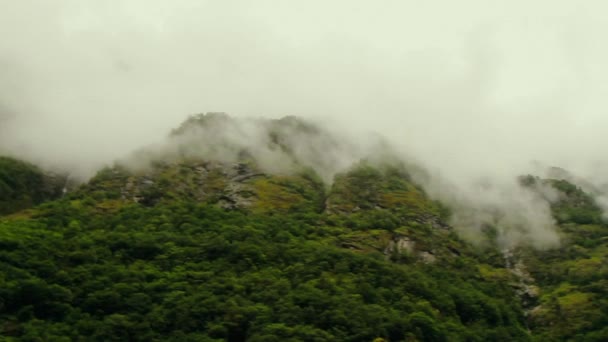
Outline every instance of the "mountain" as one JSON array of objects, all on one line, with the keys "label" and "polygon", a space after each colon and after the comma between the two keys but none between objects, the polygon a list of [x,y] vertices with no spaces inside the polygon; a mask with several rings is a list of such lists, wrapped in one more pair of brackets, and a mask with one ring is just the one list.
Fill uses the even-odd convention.
[{"label": "mountain", "polygon": [[548,341],[605,341],[608,337],[608,227],[594,196],[569,180],[525,176],[519,180],[527,191],[552,196],[551,207],[563,242],[560,247],[541,251],[524,245],[505,249],[495,241],[496,227],[486,227],[481,243],[474,244],[462,238],[451,224],[452,208],[429,197],[412,175],[421,171],[395,157],[380,138],[372,151],[348,142],[327,130],[296,118],[238,120],[216,113],[192,117],[172,132],[166,145],[143,149],[100,171],[87,182],[62,195],[63,186],[46,186],[44,172],[33,165],[6,158],[0,159],[3,215],[0,219],[0,335],[7,341]]},{"label": "mountain", "polygon": [[0,156],[0,214],[6,214],[18,211],[27,208],[45,201],[58,198],[62,194],[67,182],[67,177],[49,172],[45,172],[36,166],[26,162],[12,158]]}]

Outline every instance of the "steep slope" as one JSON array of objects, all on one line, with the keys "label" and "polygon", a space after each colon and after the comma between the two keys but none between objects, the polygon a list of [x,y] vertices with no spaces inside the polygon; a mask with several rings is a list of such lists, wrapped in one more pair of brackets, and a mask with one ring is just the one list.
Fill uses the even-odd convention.
[{"label": "steep slope", "polygon": [[[0,219],[2,335],[15,339],[122,341],[172,340],[177,341],[280,341],[285,340],[322,341],[374,341],[528,340],[523,314],[508,284],[484,277],[477,267],[476,251],[462,242],[441,219],[441,209],[410,181],[404,169],[360,164],[338,176],[330,188],[309,170],[293,174],[268,174],[251,165],[188,159],[177,163],[159,163],[143,172],[116,167],[103,170],[87,184],[63,198],[40,206],[26,214]],[[359,183],[371,189],[363,195]]]},{"label": "steep slope", "polygon": [[[526,177],[521,180],[529,189],[552,197],[552,208],[563,237],[563,246],[556,250],[538,251],[523,247],[501,251],[488,230],[484,245],[474,246],[461,239],[450,225],[450,209],[431,199],[411,178],[406,166],[387,156],[356,159],[353,148],[321,129],[294,118],[254,121],[242,126],[223,114],[194,116],[172,133],[168,147],[144,151],[103,170],[85,184],[61,198],[0,219],[0,336],[9,341],[287,341],[536,341],[559,340],[602,341],[607,338],[606,259],[608,228],[593,197],[566,180]],[[347,155],[348,167],[339,169],[322,153]]]},{"label": "steep slope", "polygon": [[192,160],[176,163],[158,163],[144,172],[132,172],[121,167],[109,168],[102,171],[87,184],[77,191],[77,194],[91,193],[98,198],[104,200],[107,205],[133,202],[152,207],[159,202],[190,201],[212,204],[228,209],[250,209],[254,212],[289,212],[308,209],[320,211],[323,193],[323,185],[313,172],[306,172],[290,175],[274,175],[266,173],[247,163],[230,163],[215,161]]},{"label": "steep slope", "polygon": [[0,156],[0,215],[7,214],[31,207],[44,201],[59,197],[62,193],[63,188],[66,181],[65,177],[45,172],[32,164],[11,158]]},{"label": "steep slope", "polygon": [[608,336],[608,225],[602,217],[602,213],[595,201],[594,197],[584,191],[578,186],[564,179],[541,179],[528,176],[526,180],[529,186],[548,186],[557,191],[552,207],[554,215],[560,224],[560,231],[562,235],[562,247],[556,250],[542,251],[526,250],[520,251],[521,260],[527,267],[536,284],[540,289],[540,296],[530,309],[530,317],[531,325],[538,335],[540,340],[566,339],[580,341],[605,341]]}]

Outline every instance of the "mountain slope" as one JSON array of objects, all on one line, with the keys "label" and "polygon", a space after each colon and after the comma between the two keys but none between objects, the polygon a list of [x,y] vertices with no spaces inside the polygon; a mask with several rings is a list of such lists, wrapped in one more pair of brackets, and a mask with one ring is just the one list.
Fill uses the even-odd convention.
[{"label": "mountain slope", "polygon": [[29,163],[12,158],[0,156],[0,214],[6,214],[18,211],[60,196],[64,187],[66,181],[65,177],[45,172],[36,166]]},{"label": "mountain slope", "polygon": [[[317,341],[335,340],[356,341],[383,338],[391,341],[408,340],[501,340],[526,339],[522,313],[517,303],[512,301],[513,290],[504,283],[485,280],[475,266],[475,253],[445,227],[432,227],[440,218],[414,207],[409,213],[391,208],[362,208],[356,213],[328,213],[319,199],[324,189],[304,177],[259,176],[264,185],[254,185],[249,208],[226,207],[222,195],[200,198],[188,193],[167,193],[153,201],[125,196],[112,187],[112,182],[128,185],[132,176],[116,170],[106,170],[80,189],[61,200],[45,204],[30,212],[28,220],[22,217],[3,219],[0,224],[2,280],[3,335],[25,339],[39,337],[53,340],[62,337],[91,340],[262,341],[291,339]],[[424,207],[434,207],[420,192],[416,199]],[[369,180],[384,185],[391,179],[383,175]],[[354,168],[349,177],[361,177],[360,170]],[[192,175],[182,174],[179,179],[187,183]],[[330,198],[346,188],[330,190]],[[179,189],[178,182],[172,184],[171,189]],[[197,168],[185,168],[195,174]]]},{"label": "mountain slope", "polygon": [[602,212],[595,202],[594,198],[579,187],[564,179],[549,179],[527,178],[535,184],[543,183],[550,186],[557,191],[558,196],[552,207],[554,215],[559,222],[563,243],[561,248],[547,251],[521,250],[521,260],[525,264],[541,290],[540,296],[530,312],[530,323],[542,338],[547,340],[566,339],[581,341],[600,341],[608,339],[608,226],[602,217]]},{"label": "mountain slope", "polygon": [[[391,157],[360,159],[339,172],[320,172],[312,166],[330,161],[311,152],[322,151],[317,141],[335,141],[328,154],[351,150],[323,130],[294,119],[255,122],[257,138],[265,147],[254,146],[234,137],[219,135],[221,147],[204,135],[222,128],[228,132],[248,130],[222,115],[195,116],[172,134],[170,147],[162,151],[145,151],[112,167],[105,168],[84,185],[60,198],[0,219],[0,335],[9,341],[336,341],[542,341],[553,340],[604,341],[607,336],[606,259],[608,228],[593,197],[567,180],[526,177],[521,180],[530,191],[555,191],[552,210],[558,221],[564,244],[557,250],[537,251],[524,246],[504,251],[498,247],[489,228],[483,245],[473,245],[461,239],[449,223],[450,209],[431,199],[412,179],[406,166]],[[275,162],[288,158],[289,162],[278,167]],[[309,139],[315,140],[307,147],[299,146]]]}]

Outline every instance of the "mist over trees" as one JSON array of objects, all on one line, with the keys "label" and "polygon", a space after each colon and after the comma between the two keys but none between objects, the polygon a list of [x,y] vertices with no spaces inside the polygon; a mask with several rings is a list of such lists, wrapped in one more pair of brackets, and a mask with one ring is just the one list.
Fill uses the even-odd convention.
[{"label": "mist over trees", "polygon": [[0,2],[0,339],[10,341],[461,341],[607,341],[608,165],[606,157],[608,46],[605,42],[607,4],[603,1],[519,0],[498,3],[481,0],[443,1],[278,1],[27,0]]}]

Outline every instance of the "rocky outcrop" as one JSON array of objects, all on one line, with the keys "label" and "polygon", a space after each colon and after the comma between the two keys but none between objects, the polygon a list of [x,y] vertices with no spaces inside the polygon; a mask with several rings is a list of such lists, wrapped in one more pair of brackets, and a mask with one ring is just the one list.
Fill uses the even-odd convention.
[{"label": "rocky outcrop", "polygon": [[263,172],[252,163],[233,163],[214,161],[189,160],[176,163],[158,163],[144,170],[136,172],[118,166],[102,172],[81,190],[92,194],[97,190],[102,191],[108,199],[118,199],[148,206],[153,206],[162,201],[184,200],[216,205],[229,210],[247,210],[257,213],[287,212],[294,210],[312,210],[318,213],[323,195],[323,185],[307,174],[276,175]]},{"label": "rocky outcrop", "polygon": [[525,313],[528,314],[533,311],[540,295],[540,291],[539,287],[535,285],[535,280],[529,272],[521,259],[516,256],[515,252],[511,249],[504,249],[503,254],[505,266],[514,277],[516,281],[511,284],[520,300]]},{"label": "rocky outcrop", "polygon": [[410,259],[424,263],[429,264],[437,262],[437,257],[434,251],[423,250],[419,250],[416,241],[406,236],[396,236],[391,239],[386,247],[383,252],[387,259],[389,259],[395,255],[400,256],[405,256]]},{"label": "rocky outcrop", "polygon": [[405,237],[397,237],[390,241],[388,245],[384,251],[385,255],[389,255],[392,253],[414,253],[415,249],[415,242],[410,239],[411,238]]},{"label": "rocky outcrop", "polygon": [[251,166],[243,163],[197,162],[193,163],[167,164],[159,166],[142,174],[135,174],[128,176],[120,191],[122,199],[144,204],[152,205],[164,197],[180,198],[205,202],[214,202],[227,209],[249,208],[253,203],[251,194],[255,192],[251,181],[259,177],[265,177],[265,174],[256,170]]}]

